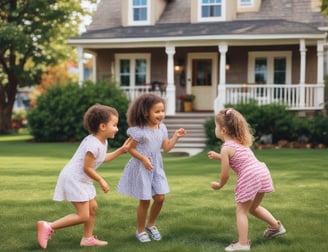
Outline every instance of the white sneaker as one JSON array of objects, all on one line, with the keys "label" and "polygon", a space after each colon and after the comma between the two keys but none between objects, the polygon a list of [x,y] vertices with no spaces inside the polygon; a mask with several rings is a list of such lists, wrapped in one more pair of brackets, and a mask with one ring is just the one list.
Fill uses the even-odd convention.
[{"label": "white sneaker", "polygon": [[225,248],[225,251],[249,251],[250,249],[250,243],[249,243],[246,245],[242,245],[238,242],[232,242],[229,246]]},{"label": "white sneaker", "polygon": [[152,241],[151,240],[146,232],[142,232],[140,233],[136,232],[136,237],[139,241],[143,243],[148,242]]}]

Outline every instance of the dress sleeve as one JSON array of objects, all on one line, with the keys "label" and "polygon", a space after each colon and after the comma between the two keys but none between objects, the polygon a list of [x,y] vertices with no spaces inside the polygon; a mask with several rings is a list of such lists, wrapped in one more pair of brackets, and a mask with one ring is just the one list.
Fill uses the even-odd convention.
[{"label": "dress sleeve", "polygon": [[137,127],[129,127],[127,131],[127,135],[131,137],[136,141],[138,142],[142,142],[144,138],[144,133],[142,129],[143,128]]},{"label": "dress sleeve", "polygon": [[85,153],[89,152],[93,154],[92,155],[96,158],[98,157],[99,153],[99,144],[95,138],[93,137],[88,137],[85,143]]},{"label": "dress sleeve", "polygon": [[166,125],[162,123],[163,124],[159,124],[161,125],[159,126],[162,133],[163,139],[163,140],[168,138],[168,131]]}]

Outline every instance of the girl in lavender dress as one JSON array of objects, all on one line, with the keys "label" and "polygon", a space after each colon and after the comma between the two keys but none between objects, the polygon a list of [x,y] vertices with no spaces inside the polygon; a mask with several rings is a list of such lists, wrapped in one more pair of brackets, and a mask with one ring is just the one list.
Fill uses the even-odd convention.
[{"label": "girl in lavender dress", "polygon": [[215,136],[223,141],[220,154],[210,150],[207,156],[211,159],[221,161],[221,174],[218,182],[212,182],[211,187],[215,190],[221,189],[227,182],[229,178],[229,167],[237,174],[237,183],[235,187],[235,200],[237,205],[236,209],[237,227],[239,239],[238,241],[230,244],[225,250],[230,251],[250,250],[250,243],[248,239],[248,220],[247,216],[249,212],[254,216],[267,223],[269,226],[264,232],[264,237],[271,238],[284,234],[286,231],[282,224],[276,219],[272,215],[268,210],[261,206],[261,203],[265,194],[274,191],[274,189],[270,173],[265,163],[258,161],[251,149],[248,147],[252,145],[253,138],[248,124],[244,117],[237,111],[231,108],[221,110],[216,116],[215,121],[216,126],[215,131]]},{"label": "girl in lavender dress", "polygon": [[[137,98],[130,106],[127,113],[127,118],[129,126],[127,133],[132,140],[129,151],[132,157],[126,165],[118,185],[118,192],[135,198],[139,200],[139,206],[137,212],[137,223],[136,238],[141,242],[150,242],[149,234],[153,240],[160,240],[161,236],[155,224],[156,219],[160,212],[165,198],[165,194],[169,193],[169,188],[163,165],[161,150],[162,148],[166,153],[174,147],[178,140],[186,134],[183,128],[176,130],[172,138],[168,138],[168,131],[163,121],[165,113],[165,102],[161,97],[147,93]],[[151,199],[153,200],[148,220],[146,221]]]}]

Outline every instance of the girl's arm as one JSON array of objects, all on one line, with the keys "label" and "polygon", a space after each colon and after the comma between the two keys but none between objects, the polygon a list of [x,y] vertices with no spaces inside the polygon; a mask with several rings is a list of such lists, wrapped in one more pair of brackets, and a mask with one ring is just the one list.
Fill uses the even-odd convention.
[{"label": "girl's arm", "polygon": [[186,135],[186,133],[185,129],[181,128],[177,130],[176,130],[172,138],[170,139],[165,139],[163,142],[162,147],[165,152],[169,152],[175,145],[179,139],[180,138]]},{"label": "girl's arm", "polygon": [[132,139],[131,142],[129,150],[129,153],[135,158],[141,161],[147,170],[152,170],[153,167],[150,159],[147,157],[141,154],[136,150],[136,145],[137,147],[138,142],[131,138]]},{"label": "girl's arm", "polygon": [[229,159],[233,150],[229,147],[223,147],[221,150],[220,157],[221,155],[221,172],[219,180],[219,182],[217,182],[215,181],[211,183],[211,187],[215,190],[219,190],[220,189],[226,184],[229,179],[230,175],[230,164]]},{"label": "girl's arm", "polygon": [[104,162],[108,162],[114,159],[122,154],[127,152],[129,150],[132,140],[130,137],[127,139],[126,139],[122,146],[117,149],[114,151],[106,154],[104,161]]},{"label": "girl's arm", "polygon": [[107,183],[94,169],[95,158],[92,153],[88,152],[87,152],[85,157],[84,168],[85,173],[91,178],[99,183],[103,191],[106,193],[110,190],[109,186]]}]

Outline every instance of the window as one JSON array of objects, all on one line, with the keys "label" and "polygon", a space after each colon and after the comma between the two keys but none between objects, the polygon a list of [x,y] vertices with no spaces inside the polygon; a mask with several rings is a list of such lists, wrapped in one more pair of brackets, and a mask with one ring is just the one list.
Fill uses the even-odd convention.
[{"label": "window", "polygon": [[192,61],[192,72],[193,78],[192,76],[193,81],[192,85],[195,86],[211,86],[212,84],[212,78],[211,74],[212,70],[212,60],[210,59],[195,59],[193,60]]},{"label": "window", "polygon": [[[272,51],[268,52],[249,52],[248,71],[248,83],[265,84],[291,84],[291,63],[292,53],[287,51],[281,51],[277,52]],[[285,95],[283,89],[279,88],[274,88],[274,98],[281,98]],[[265,95],[263,87],[262,89],[258,89],[258,95],[261,96]]]},{"label": "window", "polygon": [[252,7],[253,5],[253,0],[239,0],[239,7]]},{"label": "window", "polygon": [[129,86],[133,87],[134,86],[143,85],[150,82],[150,55],[146,54],[115,54],[116,64],[116,79],[120,84],[122,86]]},{"label": "window", "polygon": [[199,0],[198,15],[199,22],[200,21],[217,21],[224,20],[225,18],[225,1],[227,0]]},{"label": "window", "polygon": [[150,0],[129,0],[129,24],[132,25],[146,25],[150,23],[149,15],[150,11]]}]

